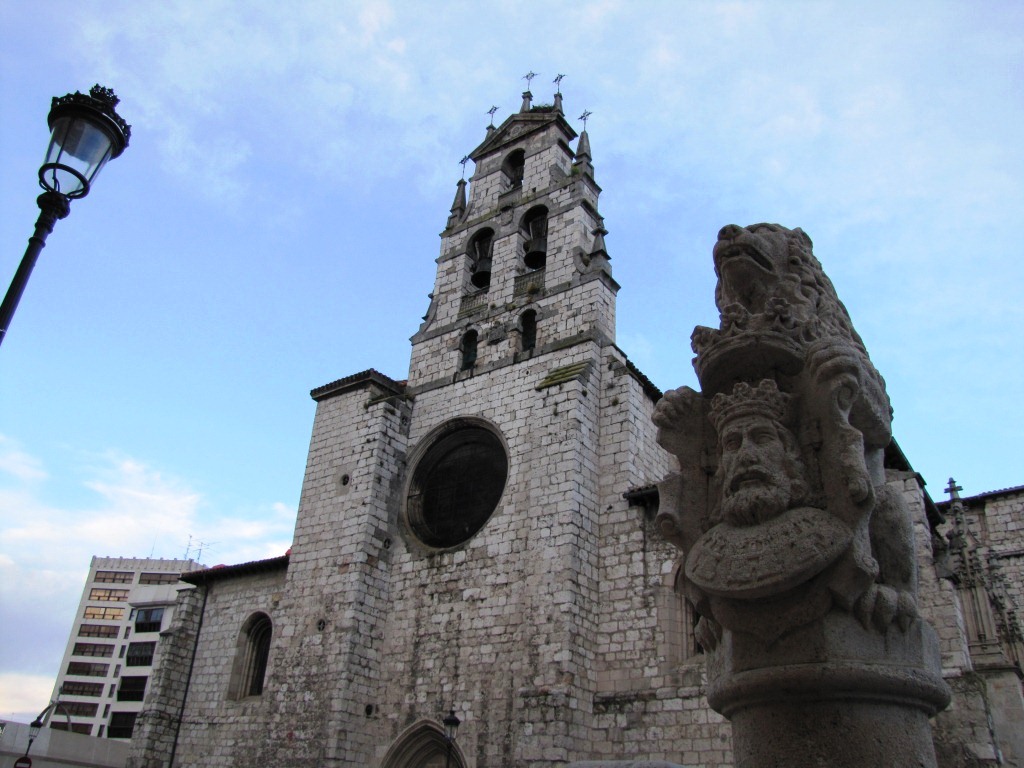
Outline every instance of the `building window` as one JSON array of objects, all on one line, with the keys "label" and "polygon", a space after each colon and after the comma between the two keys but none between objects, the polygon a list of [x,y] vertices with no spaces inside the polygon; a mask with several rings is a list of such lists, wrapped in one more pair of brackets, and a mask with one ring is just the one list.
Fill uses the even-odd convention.
[{"label": "building window", "polygon": [[695,631],[699,616],[691,603],[685,596],[685,581],[684,568],[681,564],[676,572],[673,587],[673,591],[677,606],[676,623],[675,631],[680,641],[679,650],[679,661],[684,662],[697,659],[703,655],[704,650],[697,640]]},{"label": "building window", "polygon": [[[86,723],[71,723],[71,732],[86,735],[90,735],[92,726]],[[68,730],[68,724],[66,720],[61,720],[54,719],[50,723],[49,727],[53,730],[66,731]]]},{"label": "building window", "polygon": [[510,189],[521,187],[523,182],[525,169],[525,151],[521,149],[517,149],[509,154],[505,159],[502,166],[502,170],[507,180]]},{"label": "building window", "polygon": [[108,644],[86,643],[75,643],[71,655],[78,656],[107,657],[113,657],[114,645]]},{"label": "building window", "polygon": [[465,420],[456,420],[443,428],[440,435],[429,440],[425,449],[412,459],[411,481],[406,496],[406,520],[413,535],[423,544],[437,548],[449,548],[465,542],[481,530],[494,512],[503,493],[508,473],[508,457],[502,440],[488,427]]},{"label": "building window", "polygon": [[249,696],[257,696],[262,694],[267,670],[272,633],[272,624],[268,615],[261,613],[256,613],[247,620],[239,636],[235,662],[232,677],[230,694],[232,698],[239,699]]},{"label": "building window", "polygon": [[108,673],[110,664],[70,661],[66,670],[68,675],[92,676],[97,677],[105,677]]},{"label": "building window", "polygon": [[126,676],[121,677],[117,693],[117,701],[144,701],[146,684],[148,678],[145,676]]},{"label": "building window", "polygon": [[139,584],[144,585],[155,585],[176,584],[180,579],[179,573],[142,573],[139,580]]},{"label": "building window", "polygon": [[126,659],[126,666],[148,666],[152,664],[156,646],[156,642],[135,642],[129,644]]},{"label": "building window", "polygon": [[99,707],[98,703],[76,702],[65,701],[60,703],[59,712],[61,713],[65,712],[72,716],[91,717],[95,717]]},{"label": "building window", "polygon": [[537,332],[537,313],[533,310],[528,310],[522,314],[520,319],[521,339],[522,350],[525,351],[533,350],[536,346]]},{"label": "building window", "polygon": [[134,574],[131,572],[109,571],[98,571],[94,580],[95,582],[106,583],[124,583],[128,584],[132,583]]},{"label": "building window", "polygon": [[160,631],[164,612],[164,607],[156,607],[158,608],[139,609],[136,614],[135,619],[135,632],[156,632]]},{"label": "building window", "polygon": [[485,228],[474,235],[469,243],[468,254],[470,261],[471,281],[474,286],[482,290],[487,290],[490,284],[493,259],[493,230]]},{"label": "building window", "polygon": [[534,270],[543,268],[546,264],[547,236],[547,208],[543,206],[538,206],[529,210],[523,218],[520,225],[520,231],[523,238],[523,258],[525,266],[529,269]]},{"label": "building window", "polygon": [[102,696],[104,687],[103,683],[92,683],[72,681],[65,681],[61,687],[61,694],[69,696],[98,697]]},{"label": "building window", "polygon": [[89,619],[113,620],[118,621],[124,618],[124,608],[112,608],[96,606],[87,606],[84,611],[84,618]]},{"label": "building window", "polygon": [[477,359],[478,343],[478,334],[476,330],[469,330],[463,335],[460,346],[461,357],[460,370],[464,371],[471,370],[475,367]]},{"label": "building window", "polygon": [[119,630],[118,626],[110,625],[81,624],[78,634],[79,637],[117,637]]},{"label": "building window", "polygon": [[92,588],[88,599],[92,601],[115,602],[126,602],[129,594],[129,590],[102,588]]},{"label": "building window", "polygon": [[111,715],[107,733],[107,738],[122,738],[126,739],[131,738],[136,720],[137,713],[131,712],[114,712]]}]

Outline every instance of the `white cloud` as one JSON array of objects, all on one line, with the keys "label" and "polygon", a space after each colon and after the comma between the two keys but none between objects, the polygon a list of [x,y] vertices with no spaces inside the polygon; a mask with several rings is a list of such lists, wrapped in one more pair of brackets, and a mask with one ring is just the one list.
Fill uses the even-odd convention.
[{"label": "white cloud", "polygon": [[18,448],[10,438],[0,434],[0,472],[5,472],[24,482],[44,480],[47,475],[38,459],[27,454]]},{"label": "white cloud", "polygon": [[23,723],[31,722],[47,705],[54,685],[54,679],[47,676],[0,672],[0,718]]}]

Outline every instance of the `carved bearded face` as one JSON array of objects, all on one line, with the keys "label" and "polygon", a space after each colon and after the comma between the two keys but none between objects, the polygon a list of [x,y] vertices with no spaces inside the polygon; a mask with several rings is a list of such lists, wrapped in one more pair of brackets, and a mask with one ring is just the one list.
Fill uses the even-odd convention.
[{"label": "carved bearded face", "polygon": [[720,437],[721,454],[719,471],[722,484],[722,514],[725,521],[735,526],[749,526],[772,519],[802,500],[806,492],[806,486],[802,479],[802,467],[792,435],[778,423],[764,415],[747,414],[730,420],[723,425]]}]

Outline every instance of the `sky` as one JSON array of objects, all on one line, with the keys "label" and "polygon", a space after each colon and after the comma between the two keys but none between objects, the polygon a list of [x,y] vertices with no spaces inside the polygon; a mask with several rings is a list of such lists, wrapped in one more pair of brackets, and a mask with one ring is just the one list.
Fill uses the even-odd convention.
[{"label": "sky", "polygon": [[427,308],[443,229],[461,171],[459,160],[483,140],[493,105],[497,124],[518,110],[529,71],[536,103],[550,102],[559,73],[567,119],[591,111],[587,125],[618,293],[618,344],[658,387],[696,386],[689,340],[694,325],[717,325],[711,249],[722,225],[768,221],[805,229],[887,385],[895,410],[894,435],[936,501],[953,475],[968,495],[1024,484],[1017,448],[1024,419],[1024,252],[1024,5],[1016,2],[727,2],[608,0],[490,2],[183,0],[154,1],[2,0],[0,9],[0,279],[7,287],[33,229],[50,98],[99,83],[114,89],[132,132],[130,145],[50,235],[0,352],[0,717],[28,721],[47,704],[92,555],[180,558],[187,554],[209,565],[278,556],[290,545],[314,411],[308,390],[370,367],[399,380],[408,372],[409,341]]}]

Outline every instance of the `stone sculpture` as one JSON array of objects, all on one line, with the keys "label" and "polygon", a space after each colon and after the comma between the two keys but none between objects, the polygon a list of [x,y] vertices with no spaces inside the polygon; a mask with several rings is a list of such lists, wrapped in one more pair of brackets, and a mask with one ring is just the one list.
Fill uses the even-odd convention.
[{"label": "stone sculpture", "polygon": [[[687,595],[699,613],[698,640],[709,651],[709,702],[733,721],[737,765],[935,765],[927,718],[947,703],[949,694],[939,675],[934,632],[917,616],[916,565],[911,518],[899,489],[887,483],[882,459],[891,437],[891,407],[882,381],[804,233],[772,224],[724,227],[714,248],[720,328],[695,328],[692,340],[701,393],[685,387],[665,393],[654,414],[661,444],[679,459],[679,471],[660,483],[659,530],[684,552]],[[862,726],[866,748],[850,750],[847,762],[833,754],[826,722],[814,738],[796,737],[838,706],[842,712],[844,744]]]}]

